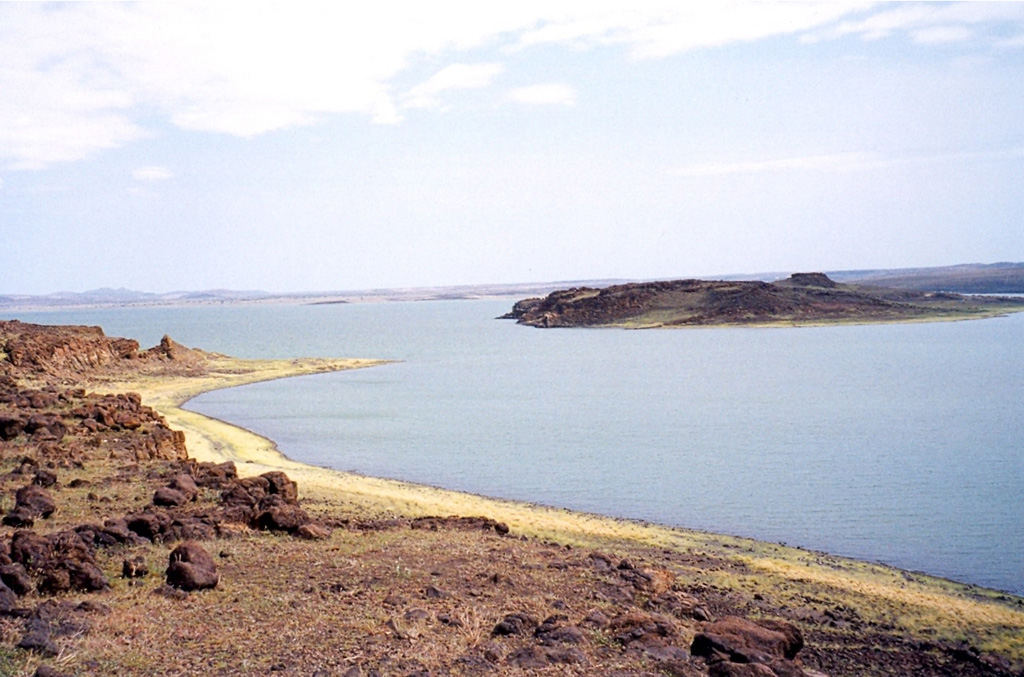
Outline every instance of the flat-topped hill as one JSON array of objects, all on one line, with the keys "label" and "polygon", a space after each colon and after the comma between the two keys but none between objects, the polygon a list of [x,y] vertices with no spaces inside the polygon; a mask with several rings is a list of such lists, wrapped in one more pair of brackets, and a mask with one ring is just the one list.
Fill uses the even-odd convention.
[{"label": "flat-topped hill", "polygon": [[822,273],[799,273],[773,283],[758,281],[710,281],[693,279],[622,284],[601,289],[584,287],[555,291],[546,297],[521,300],[501,319],[515,319],[521,324],[538,327],[586,327],[615,326],[641,328],[716,325],[807,324],[839,322],[890,322],[939,319],[971,319],[1024,310],[1024,298],[968,296],[941,292],[927,292],[837,283]]}]

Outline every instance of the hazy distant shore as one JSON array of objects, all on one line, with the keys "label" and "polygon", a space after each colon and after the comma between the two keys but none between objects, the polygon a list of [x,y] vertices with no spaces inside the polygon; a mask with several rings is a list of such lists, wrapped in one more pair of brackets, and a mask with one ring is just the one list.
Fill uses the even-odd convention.
[{"label": "hazy distant shore", "polygon": [[[246,305],[305,304],[317,305],[397,301],[423,301],[521,298],[527,296],[546,295],[557,290],[576,287],[605,287],[618,284],[650,282],[650,278],[619,278],[540,282],[479,284],[279,293],[250,290],[214,290],[155,293],[105,288],[84,292],[63,292],[41,295],[0,293],[0,312],[111,308]],[[991,264],[964,264],[940,267],[830,271],[825,273],[836,282],[859,284],[919,291],[941,291],[968,294],[1003,294],[1024,293],[1024,263],[995,263]],[[788,276],[793,271],[701,276],[706,280],[771,282]],[[661,279],[683,279],[690,276],[661,277]]]}]

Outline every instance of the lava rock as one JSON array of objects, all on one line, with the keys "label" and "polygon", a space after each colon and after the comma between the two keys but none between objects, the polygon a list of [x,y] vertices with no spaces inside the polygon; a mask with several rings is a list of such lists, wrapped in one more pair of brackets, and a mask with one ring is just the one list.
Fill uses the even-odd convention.
[{"label": "lava rock", "polygon": [[177,547],[170,555],[166,578],[167,584],[176,588],[186,591],[191,591],[216,587],[219,582],[219,578],[214,560],[202,546],[194,541],[187,541]]}]

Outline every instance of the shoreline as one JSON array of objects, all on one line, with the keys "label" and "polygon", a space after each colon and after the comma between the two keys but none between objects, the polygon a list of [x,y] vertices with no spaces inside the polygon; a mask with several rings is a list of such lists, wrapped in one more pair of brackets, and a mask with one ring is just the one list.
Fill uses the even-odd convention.
[{"label": "shoreline", "polygon": [[862,616],[874,616],[924,639],[936,633],[950,637],[973,636],[980,645],[1024,660],[1024,597],[875,563],[751,539],[585,513],[351,473],[300,463],[283,455],[272,440],[235,425],[182,408],[185,403],[203,392],[277,379],[383,365],[389,361],[338,359],[248,360],[210,356],[210,373],[204,376],[145,376],[121,381],[89,384],[97,392],[139,392],[144,403],[162,414],[172,428],[184,430],[189,456],[201,462],[235,461],[240,477],[281,469],[297,482],[305,501],[330,514],[358,519],[395,519],[434,516],[483,516],[506,523],[515,535],[568,546],[593,549],[631,547],[677,553],[709,554],[732,561],[749,573],[741,576],[729,571],[693,569],[693,576],[717,587],[763,586],[792,596],[794,604],[800,604],[802,589],[826,589],[834,603],[859,610]]}]

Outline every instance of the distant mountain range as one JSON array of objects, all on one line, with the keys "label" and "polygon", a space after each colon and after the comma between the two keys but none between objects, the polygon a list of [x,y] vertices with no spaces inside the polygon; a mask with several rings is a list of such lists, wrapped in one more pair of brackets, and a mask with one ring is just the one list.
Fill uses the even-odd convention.
[{"label": "distant mountain range", "polygon": [[942,267],[828,272],[829,276],[836,281],[921,291],[945,291],[970,294],[989,293],[1001,294],[1012,293],[1024,293],[1024,263],[1003,262],[990,264],[964,264]]},{"label": "distant mountain range", "polygon": [[132,305],[163,305],[200,303],[210,301],[225,303],[256,300],[266,298],[272,295],[259,291],[212,290],[200,291],[181,291],[165,293],[142,292],[123,288],[102,288],[83,292],[58,292],[45,295],[0,295],[0,309],[13,308],[106,307]]},{"label": "distant mountain range", "polygon": [[[228,290],[222,289],[160,293],[141,292],[122,288],[104,288],[83,292],[60,292],[44,295],[0,295],[0,310],[54,309],[76,307],[95,307],[246,304],[267,303],[343,303],[367,301],[465,299],[540,295],[564,288],[581,286],[598,287],[646,280],[607,279],[538,283],[474,285],[279,294],[255,290]],[[970,264],[925,268],[825,271],[830,278],[839,282],[924,291],[947,291],[961,293],[1024,293],[1024,263]],[[727,275],[718,279],[772,281],[785,278],[790,272],[752,275]]]}]

